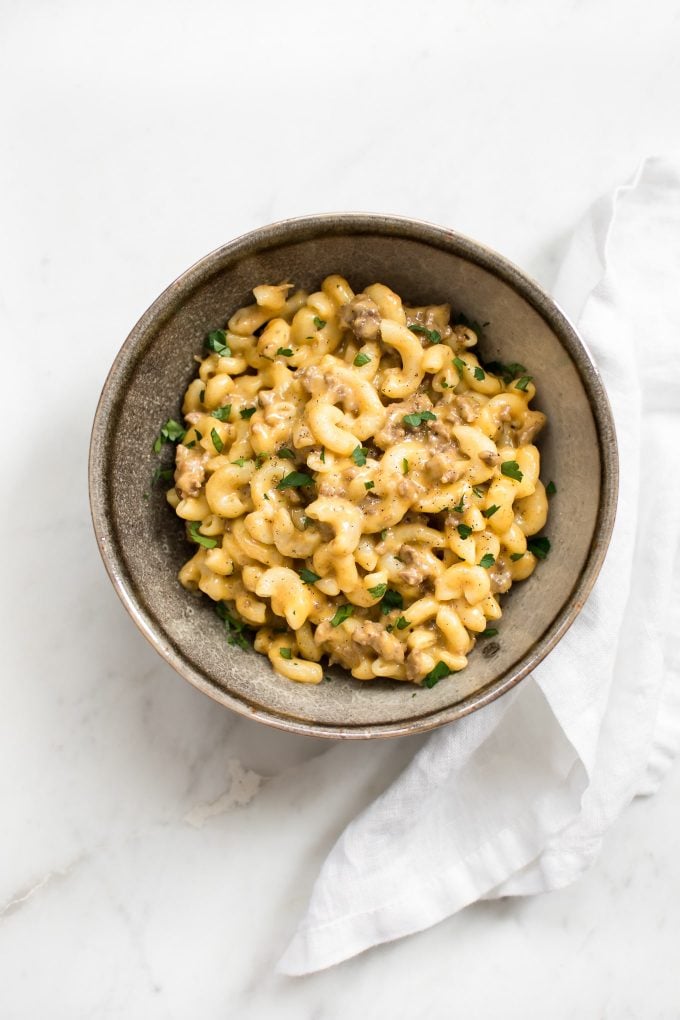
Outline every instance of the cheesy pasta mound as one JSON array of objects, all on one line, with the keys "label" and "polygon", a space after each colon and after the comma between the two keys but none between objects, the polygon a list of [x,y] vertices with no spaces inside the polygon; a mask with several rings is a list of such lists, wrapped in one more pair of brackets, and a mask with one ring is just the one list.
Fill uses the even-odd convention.
[{"label": "cheesy pasta mound", "polygon": [[389,287],[375,283],[356,296],[345,278],[335,275],[325,278],[318,293],[307,294],[287,283],[254,287],[255,303],[236,311],[225,328],[209,334],[196,379],[188,386],[183,405],[186,428],[169,420],[156,443],[177,441],[174,486],[167,495],[197,548],[178,576],[184,586],[215,599],[234,641],[252,629],[255,649],[268,656],[275,671],[296,682],[317,683],[323,679],[322,657],[344,666],[360,681],[383,677],[432,686],[445,675],[463,669],[477,638],[498,633],[489,623],[502,617],[498,596],[531,574],[550,546],[547,538],[531,539],[545,524],[548,506],[535,439],[546,417],[530,407],[536,388],[523,366],[481,365],[474,352],[479,329],[464,321],[451,325],[449,305],[407,306]]}]

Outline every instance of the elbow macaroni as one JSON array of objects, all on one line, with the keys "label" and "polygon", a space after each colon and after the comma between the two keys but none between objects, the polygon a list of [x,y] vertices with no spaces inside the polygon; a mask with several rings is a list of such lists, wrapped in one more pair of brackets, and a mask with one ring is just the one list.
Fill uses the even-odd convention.
[{"label": "elbow macaroni", "polygon": [[478,338],[470,326],[450,325],[450,306],[407,307],[391,289],[376,283],[356,296],[347,281],[338,275],[325,278],[318,293],[293,292],[291,283],[254,287],[255,303],[232,314],[227,329],[210,334],[207,353],[184,397],[185,431],[176,451],[175,485],[167,496],[198,548],[179,573],[180,583],[217,601],[238,629],[254,628],[256,650],[268,656],[276,672],[298,682],[317,683],[323,678],[322,656],[343,665],[358,679],[385,677],[431,686],[443,675],[464,668],[477,637],[502,615],[497,596],[533,572],[537,560],[526,542],[544,527],[548,512],[547,492],[539,479],[540,457],[533,440],[546,418],[529,406],[536,389],[521,365],[485,371],[472,351]]}]

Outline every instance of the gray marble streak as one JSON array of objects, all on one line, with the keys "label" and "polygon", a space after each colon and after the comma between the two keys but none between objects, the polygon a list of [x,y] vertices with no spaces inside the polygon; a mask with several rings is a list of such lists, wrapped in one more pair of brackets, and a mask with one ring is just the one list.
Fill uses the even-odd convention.
[{"label": "gray marble streak", "polygon": [[[163,286],[203,253],[256,224],[304,212],[367,208],[442,222],[491,244],[549,285],[575,221],[595,197],[632,174],[641,156],[677,145],[679,9],[675,0],[660,0],[647,15],[608,0],[538,6],[528,1],[348,3],[340,10],[305,0],[291,6],[165,3],[97,5],[65,0],[58,4],[5,5],[0,55],[0,131],[4,157],[0,166],[0,331],[4,382],[2,647],[0,735],[0,1017],[9,1020],[96,1018],[285,1020],[438,1017],[674,1020],[679,1016],[680,774],[676,768],[654,799],[635,802],[609,835],[598,863],[576,886],[541,898],[478,904],[434,928],[303,980],[277,977],[272,970],[304,908],[318,868],[343,827],[401,771],[421,739],[338,746],[270,731],[221,710],[171,672],[134,629],[105,578],[88,522],[85,468],[89,427],[105,372],[128,329]],[[436,848],[413,868],[437,868]]]}]

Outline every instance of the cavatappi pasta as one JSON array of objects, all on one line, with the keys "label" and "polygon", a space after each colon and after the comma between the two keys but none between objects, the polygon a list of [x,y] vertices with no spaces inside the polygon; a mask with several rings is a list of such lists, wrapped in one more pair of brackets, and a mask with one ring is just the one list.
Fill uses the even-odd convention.
[{"label": "cavatappi pasta", "polygon": [[235,312],[226,329],[213,331],[182,405],[186,428],[168,421],[157,442],[177,441],[174,485],[167,495],[197,548],[178,576],[183,585],[215,599],[239,641],[245,628],[254,630],[254,649],[268,656],[275,670],[292,681],[317,684],[323,678],[322,657],[343,665],[359,680],[385,677],[432,686],[441,677],[464,668],[477,637],[493,635],[502,611],[497,596],[530,575],[549,547],[547,539],[530,540],[545,524],[548,506],[535,439],[546,417],[529,407],[536,388],[522,366],[481,366],[474,352],[478,337],[471,325],[451,325],[449,305],[409,307],[389,288],[377,282],[356,296],[345,278],[329,275],[316,293],[308,294],[287,283],[254,287],[254,303]]}]

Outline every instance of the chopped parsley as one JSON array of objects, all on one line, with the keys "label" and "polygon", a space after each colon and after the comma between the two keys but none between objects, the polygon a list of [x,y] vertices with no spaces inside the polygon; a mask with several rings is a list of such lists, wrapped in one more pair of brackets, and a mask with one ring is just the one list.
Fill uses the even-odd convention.
[{"label": "chopped parsley", "polygon": [[449,384],[447,381],[443,380],[442,379],[441,384],[442,388],[445,389],[449,388]]},{"label": "chopped parsley", "polygon": [[294,354],[291,348],[283,348],[279,347],[276,353],[277,356],[290,357]]},{"label": "chopped parsley", "polygon": [[224,443],[214,427],[211,431],[211,437],[214,447],[218,454],[221,453],[224,447]]},{"label": "chopped parsley", "polygon": [[385,541],[387,537],[387,529],[385,529],[380,532],[380,537],[381,541]]},{"label": "chopped parsley", "polygon": [[498,628],[488,627],[478,635],[481,638],[488,638],[497,636],[498,632]]},{"label": "chopped parsley", "polygon": [[323,448],[320,453],[320,461],[325,464],[326,459],[325,452],[325,448]]},{"label": "chopped parsley", "polygon": [[492,567],[496,562],[495,558],[491,553],[487,553],[480,559],[479,566],[485,569]]},{"label": "chopped parsley", "polygon": [[318,331],[326,326],[326,321],[317,316],[315,316],[313,320],[314,325]]},{"label": "chopped parsley", "polygon": [[234,616],[223,602],[218,602],[215,607],[216,614],[223,620],[227,635],[228,643],[239,647],[243,649],[249,649],[249,644],[244,634],[250,630],[245,623]]},{"label": "chopped parsley", "polygon": [[221,356],[228,357],[232,354],[227,343],[227,334],[225,330],[219,329],[209,332],[205,343],[206,348]]},{"label": "chopped parsley", "polygon": [[374,481],[368,481],[363,483],[367,491],[374,488],[376,486],[375,485]]},{"label": "chopped parsley", "polygon": [[493,361],[487,364],[487,370],[495,374],[503,377],[505,383],[508,384],[514,379],[525,374],[526,370],[525,366],[518,363],[514,363],[504,364],[498,361]]},{"label": "chopped parsley", "polygon": [[404,629],[409,626],[409,621],[402,615],[397,618],[396,623],[396,627],[400,630]]},{"label": "chopped parsley", "polygon": [[381,611],[383,615],[387,615],[392,609],[403,609],[403,597],[399,592],[392,589],[387,588],[384,593],[381,604]]},{"label": "chopped parsley", "polygon": [[459,313],[455,318],[453,324],[456,325],[461,325],[474,331],[480,340],[484,339],[484,328],[489,325],[489,321],[482,324],[478,322],[470,319],[462,313]]},{"label": "chopped parsley", "polygon": [[485,379],[485,374],[484,370],[480,367],[476,366],[473,373],[474,377],[477,381],[481,381]]},{"label": "chopped parsley", "polygon": [[432,411],[426,410],[424,411],[416,412],[406,415],[402,419],[405,425],[415,428],[425,421],[431,421],[436,420],[436,416]]},{"label": "chopped parsley", "polygon": [[458,357],[454,357],[453,364],[456,368],[458,372],[462,378],[464,370],[466,367],[466,363],[462,359]]},{"label": "chopped parsley", "polygon": [[277,488],[279,490],[311,486],[315,483],[310,476],[302,472],[292,472],[287,475],[278,483]]},{"label": "chopped parsley", "polygon": [[241,457],[231,462],[234,465],[241,467],[246,463],[246,458],[242,457]]},{"label": "chopped parsley", "polygon": [[523,478],[523,473],[520,469],[518,463],[514,460],[502,462],[500,469],[501,474],[505,476],[521,482]]},{"label": "chopped parsley", "polygon": [[474,486],[472,492],[473,490],[474,495],[480,498],[484,495],[484,490],[479,486]]},{"label": "chopped parsley", "polygon": [[537,559],[544,560],[547,556],[551,547],[551,543],[547,537],[531,538],[527,544],[528,549]]},{"label": "chopped parsley", "polygon": [[313,584],[320,579],[321,575],[319,575],[312,571],[306,568],[304,568],[298,571],[300,577],[305,584]]},{"label": "chopped parsley", "polygon": [[514,562],[515,562],[521,559],[525,555],[524,551],[519,553],[513,553],[510,555],[510,559]]},{"label": "chopped parsley", "polygon": [[210,412],[211,416],[222,422],[228,421],[231,411],[231,404],[227,404]]},{"label": "chopped parsley", "polygon": [[499,506],[494,504],[481,512],[483,516],[488,519],[494,515],[500,508]]},{"label": "chopped parsley", "polygon": [[370,356],[360,352],[355,356],[353,363],[355,367],[361,367],[367,364],[372,360]]},{"label": "chopped parsley", "polygon": [[416,323],[409,325],[409,330],[414,333],[420,335],[425,336],[431,344],[439,344],[441,341],[441,334],[436,330],[431,330],[420,324]]},{"label": "chopped parsley", "polygon": [[351,458],[357,466],[364,466],[366,463],[366,457],[368,450],[360,446],[358,446],[352,451]]},{"label": "chopped parsley", "polygon": [[551,496],[555,495],[557,491],[555,483],[551,480],[546,487],[546,495]]},{"label": "chopped parsley", "polygon": [[468,538],[472,532],[472,527],[466,524],[462,523],[457,526],[457,530],[462,540],[464,540]]},{"label": "chopped parsley", "polygon": [[515,389],[526,392],[528,384],[532,381],[533,377],[528,375],[523,375],[518,381],[515,385]]},{"label": "chopped parsley", "polygon": [[241,409],[239,413],[241,418],[245,420],[249,420],[252,417],[256,410],[256,407],[247,408]]},{"label": "chopped parsley", "polygon": [[387,583],[383,583],[368,589],[369,593],[373,598],[377,599],[381,599],[385,594],[387,590]]},{"label": "chopped parsley", "polygon": [[264,462],[268,459],[269,455],[265,452],[259,452],[256,457],[256,463],[258,467],[261,467]]},{"label": "chopped parsley", "polygon": [[160,481],[168,481],[172,479],[174,472],[172,468],[164,469],[157,466],[152,475],[152,484],[156,484]]},{"label": "chopped parsley", "polygon": [[344,604],[339,607],[330,622],[333,627],[337,627],[352,615],[354,611],[354,605]]},{"label": "chopped parsley", "polygon": [[203,403],[205,399],[205,394],[206,392],[204,387],[200,392],[199,395],[199,400],[202,404]]},{"label": "chopped parsley", "polygon": [[407,475],[409,471],[409,463],[407,459],[403,457],[402,462],[402,470],[404,475]]},{"label": "chopped parsley", "polygon": [[443,678],[449,675],[452,671],[444,662],[439,661],[436,665],[422,680],[422,685],[428,688],[432,688]]},{"label": "chopped parsley", "polygon": [[218,545],[218,541],[214,538],[203,535],[199,533],[200,521],[194,521],[189,524],[188,529],[190,535],[193,541],[205,548],[210,549],[214,548]]},{"label": "chopped parsley", "polygon": [[460,500],[458,504],[457,504],[452,508],[452,512],[459,514],[462,514],[465,510],[465,499],[464,494]]},{"label": "chopped parsley", "polygon": [[291,660],[292,654],[291,649],[286,647],[279,647],[279,653],[281,657],[287,660]]},{"label": "chopped parsley", "polygon": [[180,424],[173,419],[168,419],[161,429],[160,432],[153,445],[153,452],[160,453],[162,446],[169,442],[178,442],[182,440],[186,433]]},{"label": "chopped parsley", "polygon": [[277,456],[280,458],[294,460],[295,456],[294,452],[288,448],[283,447],[277,452]]}]

